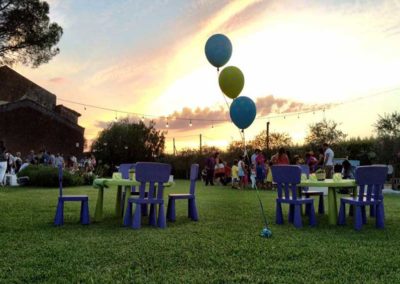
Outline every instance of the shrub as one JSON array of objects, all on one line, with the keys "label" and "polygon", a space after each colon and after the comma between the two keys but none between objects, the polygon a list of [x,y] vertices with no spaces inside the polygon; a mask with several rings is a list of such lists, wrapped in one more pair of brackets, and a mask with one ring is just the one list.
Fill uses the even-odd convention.
[{"label": "shrub", "polygon": [[[35,186],[46,187],[58,187],[59,184],[58,179],[58,169],[53,167],[40,165],[30,165],[25,168],[18,173],[18,177],[22,177],[25,176],[29,177],[29,185]],[[63,176],[63,187],[71,186],[75,186],[84,185],[84,177],[77,174],[73,174],[65,170],[64,169]]]}]

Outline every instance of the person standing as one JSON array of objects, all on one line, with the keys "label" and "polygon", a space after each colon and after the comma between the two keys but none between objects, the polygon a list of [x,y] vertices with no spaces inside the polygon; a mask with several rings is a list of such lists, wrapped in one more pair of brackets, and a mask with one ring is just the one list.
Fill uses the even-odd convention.
[{"label": "person standing", "polygon": [[327,179],[331,179],[333,176],[333,164],[334,154],[333,150],[329,147],[328,143],[324,143],[323,145],[324,155],[324,163],[323,165],[325,170],[326,176]]},{"label": "person standing", "polygon": [[7,168],[6,148],[4,142],[2,141],[0,141],[0,185],[4,186],[4,183],[3,183]]},{"label": "person standing", "polygon": [[213,185],[214,185],[214,180],[213,182],[214,176],[214,171],[216,162],[216,158],[220,157],[219,156],[219,153],[217,152],[208,158],[207,158],[205,167],[207,172],[206,181],[205,185],[207,186],[208,184]]},{"label": "person standing", "polygon": [[282,146],[275,155],[271,157],[271,160],[274,165],[288,165],[289,163],[289,158],[287,154],[286,153],[285,149]]},{"label": "person standing", "polygon": [[260,149],[256,149],[254,153],[252,154],[251,159],[251,163],[253,167],[254,165],[254,168],[257,164],[256,159],[259,154],[261,151]]}]

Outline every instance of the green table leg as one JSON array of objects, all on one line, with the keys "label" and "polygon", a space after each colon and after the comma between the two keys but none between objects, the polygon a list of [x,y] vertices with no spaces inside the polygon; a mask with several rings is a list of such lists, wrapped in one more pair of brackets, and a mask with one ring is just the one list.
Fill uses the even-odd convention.
[{"label": "green table leg", "polygon": [[337,215],[338,213],[336,195],[336,189],[334,188],[328,188],[328,214],[329,224],[332,225],[336,225],[337,223]]},{"label": "green table leg", "polygon": [[126,209],[128,205],[128,200],[131,196],[131,188],[132,187],[128,186],[126,187],[125,188],[125,194],[124,207],[124,211],[122,215],[123,215],[122,222],[123,223],[125,218],[126,210]]},{"label": "green table leg", "polygon": [[103,204],[104,192],[104,188],[102,187],[100,187],[98,191],[98,196],[96,206],[94,221],[101,221],[103,216]]},{"label": "green table leg", "polygon": [[353,197],[357,197],[358,196],[357,193],[358,195],[357,188],[358,187],[353,187]]},{"label": "green table leg", "polygon": [[116,216],[120,218],[122,216],[121,207],[122,190],[122,187],[120,186],[118,186],[116,198],[115,210]]}]

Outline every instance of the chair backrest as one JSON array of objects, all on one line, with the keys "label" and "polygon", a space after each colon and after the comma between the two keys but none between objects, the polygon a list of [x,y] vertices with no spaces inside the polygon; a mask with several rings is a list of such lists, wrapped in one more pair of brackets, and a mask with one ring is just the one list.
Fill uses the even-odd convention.
[{"label": "chair backrest", "polygon": [[195,194],[195,190],[196,180],[198,179],[199,169],[199,164],[193,164],[191,165],[190,176],[190,194],[194,195]]},{"label": "chair backrest", "polygon": [[300,165],[301,171],[302,174],[306,174],[307,178],[309,178],[310,172],[310,167],[307,165]]},{"label": "chair backrest", "polygon": [[278,198],[283,199],[288,199],[292,196],[292,199],[297,199],[297,186],[301,181],[301,170],[300,166],[294,165],[276,165],[271,167],[274,182],[277,184]]},{"label": "chair backrest", "polygon": [[58,172],[59,188],[59,196],[62,197],[63,193],[63,184],[62,186],[63,180],[63,169],[62,165],[58,165]]},{"label": "chair backrest", "polygon": [[120,164],[119,167],[118,171],[121,173],[123,179],[128,179],[130,178],[129,174],[129,170],[134,169],[136,164],[134,163],[123,163],[125,164]]},{"label": "chair backrest", "polygon": [[359,188],[358,200],[363,200],[364,196],[368,202],[372,197],[375,199],[382,199],[382,190],[384,187],[385,180],[387,175],[388,169],[386,165],[372,165],[370,166],[361,166],[356,168],[355,175],[356,182],[360,189]]},{"label": "chair backrest", "polygon": [[[159,199],[163,198],[164,183],[168,182],[171,171],[171,165],[162,163],[144,162],[137,162],[136,165],[136,171],[135,169],[136,177],[136,181],[140,182],[139,193],[139,198],[144,198],[146,190],[146,184],[149,184],[148,198],[152,199],[156,198]],[[157,183],[157,191],[155,186]]]}]

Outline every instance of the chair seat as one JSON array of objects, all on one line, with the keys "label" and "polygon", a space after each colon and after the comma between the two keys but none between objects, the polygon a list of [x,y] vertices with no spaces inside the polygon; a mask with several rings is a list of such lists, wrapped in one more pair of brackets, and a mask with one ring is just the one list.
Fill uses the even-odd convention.
[{"label": "chair seat", "polygon": [[278,201],[282,203],[299,204],[309,203],[313,203],[314,199],[312,198],[300,198],[296,199],[288,198],[290,199],[278,198],[275,200]]},{"label": "chair seat", "polygon": [[138,198],[130,197],[128,200],[128,202],[132,203],[141,204],[163,204],[164,202],[164,200],[162,199],[156,199],[142,198]]},{"label": "chair seat", "polygon": [[65,201],[86,201],[88,200],[88,196],[86,195],[62,195],[64,196],[60,196],[59,199]]},{"label": "chair seat", "polygon": [[169,196],[168,194],[169,198],[178,199],[191,199],[195,198],[195,196],[191,194],[169,194]]},{"label": "chair seat", "polygon": [[311,196],[318,195],[322,195],[325,193],[322,191],[302,191],[303,194]]},{"label": "chair seat", "polygon": [[354,205],[369,205],[378,204],[383,201],[379,200],[378,200],[371,198],[368,202],[366,198],[363,198],[363,200],[359,200],[358,197],[342,197],[341,200],[342,202],[347,203]]}]

